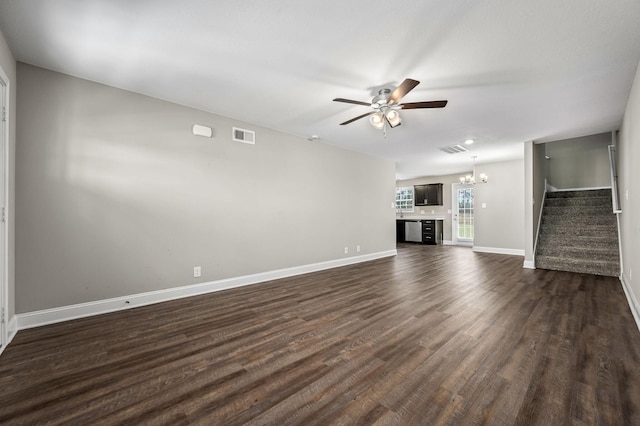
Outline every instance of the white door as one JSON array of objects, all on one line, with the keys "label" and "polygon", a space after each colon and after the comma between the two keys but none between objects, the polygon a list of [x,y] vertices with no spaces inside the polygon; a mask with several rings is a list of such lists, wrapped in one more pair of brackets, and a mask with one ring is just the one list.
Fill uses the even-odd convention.
[{"label": "white door", "polygon": [[0,318],[0,352],[4,349],[8,341],[7,318],[8,307],[7,258],[7,230],[6,232],[7,190],[8,151],[9,135],[8,131],[9,123],[9,79],[0,67]]},{"label": "white door", "polygon": [[452,184],[452,241],[454,245],[463,245],[472,246],[474,235],[474,186],[469,184]]}]

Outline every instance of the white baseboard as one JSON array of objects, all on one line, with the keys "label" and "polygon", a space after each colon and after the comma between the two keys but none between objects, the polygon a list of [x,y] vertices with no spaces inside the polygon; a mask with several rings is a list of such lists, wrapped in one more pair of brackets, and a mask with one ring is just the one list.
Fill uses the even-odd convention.
[{"label": "white baseboard", "polygon": [[7,324],[7,333],[8,333],[6,345],[2,347],[0,347],[0,356],[3,352],[5,348],[6,349],[11,342],[15,336],[18,330],[17,329],[17,318],[14,314],[9,320]]},{"label": "white baseboard", "polygon": [[454,245],[453,241],[451,240],[442,240],[442,245],[447,245],[451,246]]},{"label": "white baseboard", "polygon": [[624,275],[625,274],[621,274],[620,279],[624,291],[631,311],[636,323],[636,325],[640,331],[640,305],[633,292]]},{"label": "white baseboard", "polygon": [[8,323],[8,329],[7,327],[8,335],[8,342],[11,342],[15,336],[18,330],[18,319],[16,315],[12,316]]},{"label": "white baseboard", "polygon": [[473,252],[478,252],[500,254],[502,254],[524,256],[524,250],[517,249],[497,248],[491,247],[487,247],[473,246]]},{"label": "white baseboard", "polygon": [[473,242],[459,242],[455,243],[452,241],[451,240],[451,245],[457,246],[460,247],[467,247],[472,248],[473,246]]},{"label": "white baseboard", "polygon": [[530,269],[536,269],[535,265],[535,261],[531,260],[525,260],[523,263],[523,268]]},{"label": "white baseboard", "polygon": [[226,279],[137,294],[37,311],[18,314],[16,331],[96,315],[112,312],[193,296],[239,287],[256,284],[267,281],[354,264],[397,255],[397,249],[387,251],[322,262]]}]

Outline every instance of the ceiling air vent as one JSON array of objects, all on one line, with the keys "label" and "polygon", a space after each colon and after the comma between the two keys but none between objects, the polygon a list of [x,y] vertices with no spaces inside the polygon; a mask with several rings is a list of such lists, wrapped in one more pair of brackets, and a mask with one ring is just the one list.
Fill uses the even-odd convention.
[{"label": "ceiling air vent", "polygon": [[441,150],[449,154],[454,154],[462,152],[466,152],[469,150],[468,149],[461,145],[458,144],[439,148]]},{"label": "ceiling air vent", "polygon": [[233,141],[241,142],[251,144],[255,144],[255,132],[249,130],[232,127],[232,135]]}]

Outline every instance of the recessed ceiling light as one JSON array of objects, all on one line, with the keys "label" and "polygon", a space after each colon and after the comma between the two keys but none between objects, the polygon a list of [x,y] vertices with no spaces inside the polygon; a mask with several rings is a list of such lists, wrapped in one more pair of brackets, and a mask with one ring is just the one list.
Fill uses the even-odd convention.
[{"label": "recessed ceiling light", "polygon": [[474,143],[474,140],[472,139],[467,139],[466,141],[465,139],[465,144],[470,145]]}]

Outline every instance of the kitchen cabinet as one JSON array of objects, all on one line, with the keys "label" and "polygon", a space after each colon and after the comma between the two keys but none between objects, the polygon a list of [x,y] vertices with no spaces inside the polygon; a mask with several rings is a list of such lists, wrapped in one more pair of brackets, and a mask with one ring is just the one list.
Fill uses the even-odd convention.
[{"label": "kitchen cabinet", "polygon": [[[441,245],[443,242],[443,219],[398,219],[396,222],[396,241],[401,243],[406,242],[414,242],[435,245]],[[416,225],[419,228],[416,230]]]},{"label": "kitchen cabinet", "polygon": [[414,188],[414,206],[439,206],[443,205],[443,199],[442,195],[443,189],[443,183],[433,183],[435,184],[415,185]]},{"label": "kitchen cabinet", "polygon": [[438,220],[433,219],[429,220],[422,220],[422,242],[425,244],[432,244],[437,245],[442,244],[443,234],[443,220]]},{"label": "kitchen cabinet", "polygon": [[405,220],[396,220],[396,242],[405,242]]}]

